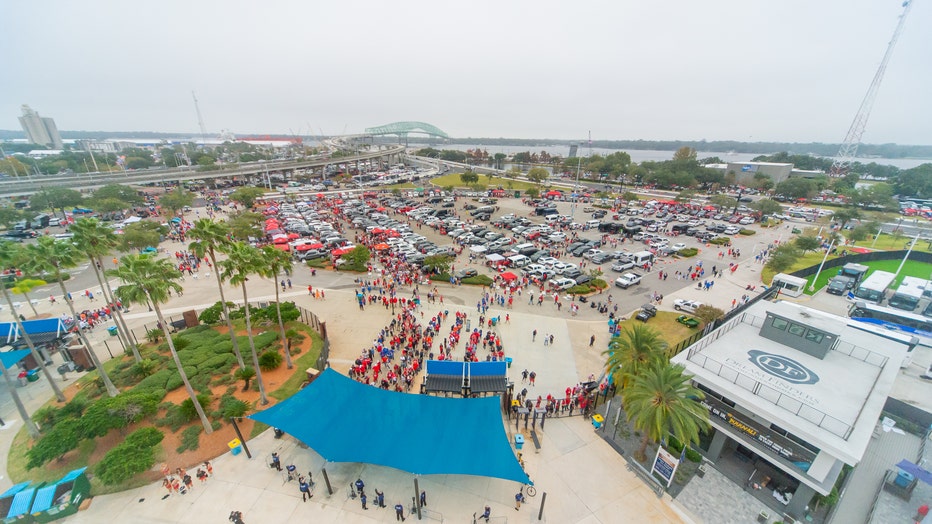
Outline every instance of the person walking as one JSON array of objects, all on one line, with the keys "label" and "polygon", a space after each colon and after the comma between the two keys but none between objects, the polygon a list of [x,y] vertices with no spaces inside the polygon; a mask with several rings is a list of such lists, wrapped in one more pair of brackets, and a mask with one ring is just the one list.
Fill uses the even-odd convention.
[{"label": "person walking", "polygon": [[515,496],[515,510],[519,510],[522,503],[523,502],[525,501],[524,496],[522,491],[519,491]]},{"label": "person walking", "polygon": [[306,502],[308,500],[313,496],[310,492],[310,486],[306,480],[303,476],[299,476],[298,483],[299,481],[299,490],[302,494],[302,501]]},{"label": "person walking", "polygon": [[377,489],[375,489],[377,507],[383,508],[387,507],[386,506],[384,502],[384,492],[382,492]]},{"label": "person walking", "polygon": [[280,472],[282,471],[282,469],[279,456],[276,452],[272,452],[272,461],[270,465],[270,467],[274,468]]},{"label": "person walking", "polygon": [[367,510],[368,510],[367,505],[367,498],[364,492],[360,492],[360,499],[362,507],[362,509]]},{"label": "person walking", "polygon": [[363,492],[364,486],[364,482],[360,479],[362,478],[358,478],[355,482],[355,486],[357,490],[357,492],[361,495]]},{"label": "person walking", "polygon": [[589,347],[593,347],[594,343],[596,339],[595,335],[590,336]]},{"label": "person walking", "polygon": [[532,342],[536,341],[537,330],[535,328],[532,332]]},{"label": "person walking", "polygon": [[551,346],[553,346],[554,342],[554,336],[555,335],[551,334],[549,336],[549,341]]},{"label": "person walking", "polygon": [[532,371],[531,371],[529,375],[529,381],[531,386],[535,386],[536,374],[536,372]]},{"label": "person walking", "polygon": [[420,494],[420,503],[421,507],[425,507],[427,506],[426,497],[426,491],[422,490]]},{"label": "person walking", "polygon": [[490,506],[485,506],[484,511],[478,518],[480,519],[484,518],[486,522],[487,523],[488,523],[490,518],[491,510]]},{"label": "person walking", "polygon": [[400,503],[399,503],[394,506],[394,508],[396,512],[396,521],[400,521],[404,522],[405,521],[404,512],[404,506]]}]

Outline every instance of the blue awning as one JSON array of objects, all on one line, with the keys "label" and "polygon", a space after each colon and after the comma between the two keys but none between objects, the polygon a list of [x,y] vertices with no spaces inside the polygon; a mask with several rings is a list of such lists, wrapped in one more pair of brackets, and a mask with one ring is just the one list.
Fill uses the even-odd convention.
[{"label": "blue awning", "polygon": [[280,429],[305,443],[330,462],[355,462],[382,465],[419,475],[438,474],[461,474],[499,478],[524,483],[531,483],[515,456],[504,428],[499,397],[469,398],[447,398],[392,392],[359,383],[328,368],[312,383],[288,399],[249,418]]},{"label": "blue awning", "polygon": [[[24,332],[32,336],[46,334],[51,334],[55,339],[68,333],[67,327],[59,317],[45,319],[25,321],[21,322]],[[0,343],[10,344],[21,338],[19,328],[15,322],[9,322],[7,323],[0,323]]]},{"label": "blue awning", "polygon": [[30,350],[15,350],[17,351],[0,352],[0,359],[2,361],[4,368],[9,369],[11,368],[24,358],[30,353]]}]

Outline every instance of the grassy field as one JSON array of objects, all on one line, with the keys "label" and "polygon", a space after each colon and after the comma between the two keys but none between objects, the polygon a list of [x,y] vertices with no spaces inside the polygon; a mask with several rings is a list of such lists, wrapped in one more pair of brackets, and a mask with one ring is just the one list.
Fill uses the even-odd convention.
[{"label": "grassy field", "polygon": [[[786,274],[790,274],[801,269],[817,264],[821,263],[824,253],[820,251],[818,252],[810,252],[799,258],[795,264],[782,272]],[[776,272],[766,267],[764,267],[761,272],[761,279],[763,283],[769,286]],[[828,260],[836,258],[838,257],[829,255]]]},{"label": "grassy field", "polygon": [[[452,186],[456,188],[464,188],[474,190],[483,190],[501,187],[507,190],[519,190],[523,191],[530,188],[539,186],[533,183],[494,176],[490,178],[484,174],[480,174],[478,182],[471,186],[467,186],[460,180],[460,173],[452,173],[439,177],[435,178],[430,181],[432,185],[443,188],[444,187]],[[542,192],[544,188],[540,188]]]},{"label": "grassy field", "polygon": [[[892,287],[897,287],[905,276],[912,276],[925,279],[932,279],[932,264],[925,263],[911,260],[907,261]],[[822,271],[814,284],[813,292],[807,287],[805,291],[806,295],[811,295],[825,287],[830,279],[838,274],[838,268],[829,268]],[[878,270],[895,273],[899,267],[901,260],[887,260],[885,261],[877,261],[864,264],[871,268],[871,272]],[[785,272],[788,273],[819,263],[821,259],[814,262],[810,260],[808,265],[801,265]],[[813,276],[808,277],[811,282]],[[772,273],[770,277],[772,280]]]},{"label": "grassy field", "polygon": [[[910,242],[912,242],[913,238],[903,235],[894,236],[889,234],[881,234],[876,240],[868,239],[854,244],[860,247],[864,247],[879,250],[898,250],[907,249]],[[932,252],[929,241],[920,240],[914,249],[917,251]]]},{"label": "grassy field", "polygon": [[[675,321],[683,313],[658,311],[657,315],[648,321],[647,325],[659,331],[664,339],[672,350],[677,344],[699,332],[701,328],[690,328]],[[633,314],[629,319],[619,323],[622,330],[628,329],[632,326],[641,324],[641,322],[635,319]]]}]

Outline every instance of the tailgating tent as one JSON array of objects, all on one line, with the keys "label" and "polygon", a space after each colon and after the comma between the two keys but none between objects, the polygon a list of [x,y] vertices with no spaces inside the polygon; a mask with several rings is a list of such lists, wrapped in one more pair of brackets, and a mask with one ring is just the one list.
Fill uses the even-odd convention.
[{"label": "tailgating tent", "polygon": [[434,474],[461,474],[499,478],[527,484],[532,483],[514,455],[503,425],[500,407],[501,399],[496,396],[479,398],[448,398],[393,392],[362,384],[327,368],[312,382],[287,400],[248,417],[283,430],[308,445],[330,462],[355,462],[382,465],[421,475]]},{"label": "tailgating tent", "polygon": [[511,272],[505,272],[501,274],[501,276],[504,280],[509,282],[517,279],[517,275]]},{"label": "tailgating tent", "polygon": [[495,253],[488,255],[485,257],[488,262],[495,263],[504,261],[506,259],[502,255]]},{"label": "tailgating tent", "polygon": [[[57,317],[52,318],[27,321],[21,322],[23,329],[30,337],[34,344],[41,344],[58,338],[67,334],[68,330],[63,321]],[[10,323],[0,323],[0,338],[3,344],[12,344],[22,336],[16,323],[11,321]]]},{"label": "tailgating tent", "polygon": [[470,247],[470,251],[474,252],[475,253],[483,253],[487,251],[487,247],[480,245],[474,245]]}]

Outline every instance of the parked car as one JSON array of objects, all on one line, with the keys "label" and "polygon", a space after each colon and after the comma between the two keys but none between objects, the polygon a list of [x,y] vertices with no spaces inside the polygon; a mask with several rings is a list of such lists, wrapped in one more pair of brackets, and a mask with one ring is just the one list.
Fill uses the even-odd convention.
[{"label": "parked car", "polygon": [[473,277],[478,275],[478,271],[474,269],[468,268],[459,270],[454,273],[454,277],[458,279]]},{"label": "parked car", "polygon": [[696,310],[704,304],[697,301],[690,300],[684,299],[676,299],[674,302],[674,309],[678,311],[685,311],[691,313],[695,313]]}]

